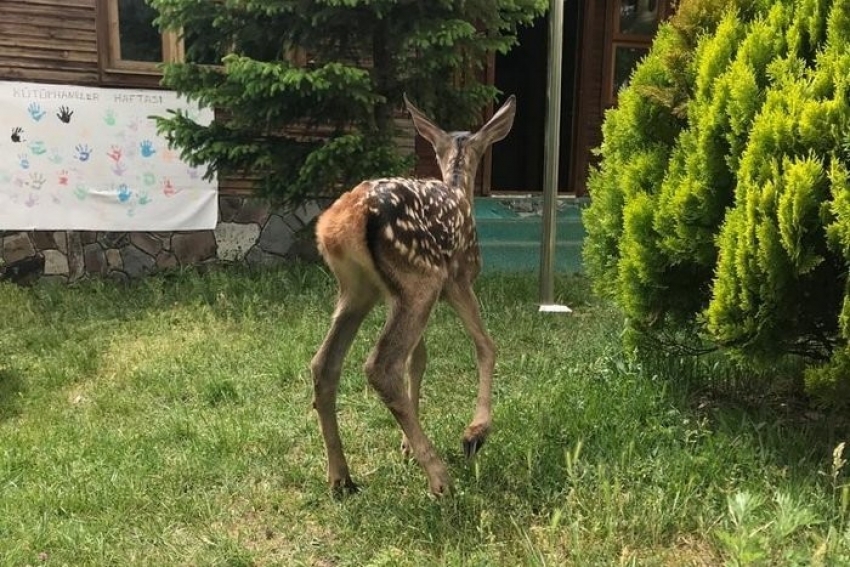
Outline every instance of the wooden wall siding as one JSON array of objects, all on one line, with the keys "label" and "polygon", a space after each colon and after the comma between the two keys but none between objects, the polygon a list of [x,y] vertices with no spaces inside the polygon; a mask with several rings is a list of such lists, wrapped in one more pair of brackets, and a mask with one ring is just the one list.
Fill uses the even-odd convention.
[{"label": "wooden wall siding", "polygon": [[[609,85],[610,78],[607,73],[611,68],[606,62],[612,38],[614,23],[611,16],[618,5],[616,0],[584,0],[584,18],[580,43],[578,89],[576,95],[578,103],[574,132],[573,166],[570,175],[570,183],[577,196],[587,195],[587,183],[590,167],[598,162],[599,158],[591,152],[602,144],[602,127],[605,112],[612,106],[603,90]],[[676,0],[663,0],[659,7],[662,18],[669,18],[675,12]]]},{"label": "wooden wall siding", "polygon": [[574,128],[574,152],[570,177],[570,185],[578,197],[587,194],[587,179],[589,168],[596,158],[590,152],[601,144],[601,129],[604,111],[602,104],[603,87],[605,80],[604,66],[605,41],[607,30],[607,3],[614,0],[585,0],[582,39],[580,43],[578,88],[576,93],[577,103],[577,110]]},{"label": "wooden wall siding", "polygon": [[95,0],[1,0],[0,5],[0,78],[6,79],[88,85],[97,85],[99,80]]},{"label": "wooden wall siding", "polygon": [[[400,155],[406,156],[417,152],[417,162],[421,162],[422,158],[418,154],[419,147],[415,141],[416,132],[411,119],[406,112],[397,111],[393,119],[397,130],[394,139],[395,145]],[[223,194],[238,196],[248,196],[253,193],[255,185],[260,179],[259,175],[253,174],[245,174],[239,175],[222,175],[219,180],[219,191]],[[285,130],[290,134],[300,135],[306,139],[320,137],[322,133],[329,135],[332,131],[328,128],[312,129],[308,130],[294,126]],[[349,189],[345,187],[335,188],[317,188],[314,197],[319,198],[333,197]],[[430,161],[435,163],[432,146],[420,138],[419,140],[426,145],[431,154]],[[219,111],[216,116],[224,116]],[[438,169],[435,176],[440,177]]]}]

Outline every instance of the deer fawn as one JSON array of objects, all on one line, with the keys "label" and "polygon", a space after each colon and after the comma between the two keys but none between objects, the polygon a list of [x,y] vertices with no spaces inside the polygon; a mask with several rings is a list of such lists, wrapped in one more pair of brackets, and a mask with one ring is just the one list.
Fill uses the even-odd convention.
[{"label": "deer fawn", "polygon": [[[404,97],[417,131],[433,145],[444,181],[396,178],[365,181],[341,196],[318,220],[316,232],[320,252],[338,281],[338,299],[331,326],[311,365],[314,384],[314,401],[327,453],[328,481],[334,492],[352,492],[358,489],[351,479],[340,436],[336,413],[336,396],[343,360],[364,318],[382,296],[388,303],[388,317],[377,343],[364,366],[368,380],[403,430],[402,450],[416,459],[427,475],[431,493],[441,495],[450,490],[450,479],[445,466],[418,420],[420,385],[427,359],[423,333],[435,302],[442,297],[455,309],[475,345],[479,378],[477,402],[474,418],[463,434],[463,450],[469,459],[482,447],[491,427],[491,391],[496,349],[482,322],[473,283],[482,268],[472,207],[474,180],[481,157],[490,145],[504,138],[511,129],[515,113],[515,96],[511,96],[486,124],[476,132],[444,132]],[[404,385],[405,370],[408,376],[407,392]]]}]

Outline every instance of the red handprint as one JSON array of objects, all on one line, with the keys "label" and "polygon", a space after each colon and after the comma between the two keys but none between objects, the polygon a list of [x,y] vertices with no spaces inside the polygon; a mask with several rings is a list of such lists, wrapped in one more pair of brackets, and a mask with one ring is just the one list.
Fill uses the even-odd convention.
[{"label": "red handprint", "polygon": [[69,175],[67,170],[62,170],[59,174],[58,182],[60,186],[67,186],[68,184],[69,179]]},{"label": "red handprint", "polygon": [[122,155],[122,150],[120,147],[113,145],[107,155],[110,158],[117,163],[121,159]]},{"label": "red handprint", "polygon": [[163,195],[170,197],[176,194],[177,192],[176,188],[173,185],[169,178],[165,178],[163,184]]}]

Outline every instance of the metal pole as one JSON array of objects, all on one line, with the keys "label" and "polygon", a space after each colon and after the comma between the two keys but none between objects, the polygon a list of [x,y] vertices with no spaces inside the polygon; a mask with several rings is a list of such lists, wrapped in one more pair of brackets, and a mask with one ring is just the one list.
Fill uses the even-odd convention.
[{"label": "metal pole", "polygon": [[540,299],[541,311],[563,311],[569,308],[553,308],[554,298],[555,249],[556,233],[560,130],[562,61],[563,45],[563,24],[564,0],[550,0],[549,19],[549,44],[547,102],[544,143],[544,167],[542,233],[540,275]]}]

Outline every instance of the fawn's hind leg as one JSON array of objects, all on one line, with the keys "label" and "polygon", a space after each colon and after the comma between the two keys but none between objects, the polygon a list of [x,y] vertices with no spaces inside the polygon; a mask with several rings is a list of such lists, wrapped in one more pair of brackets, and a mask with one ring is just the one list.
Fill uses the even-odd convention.
[{"label": "fawn's hind leg", "polygon": [[[408,394],[412,404],[414,415],[419,419],[420,393],[421,383],[425,370],[427,362],[427,350],[424,335],[414,348],[409,357],[407,362]],[[403,434],[401,447],[402,453],[405,457],[412,457],[413,453],[406,435]]]},{"label": "fawn's hind leg", "polygon": [[388,317],[380,337],[365,366],[369,381],[398,422],[409,444],[411,452],[427,475],[431,492],[436,495],[442,495],[450,491],[450,481],[445,465],[438,455],[432,443],[422,429],[409,394],[404,389],[404,374],[406,361],[419,342],[431,311],[438,297],[441,282],[430,286],[420,280],[418,287],[405,287],[391,299]]},{"label": "fawn's hind leg", "polygon": [[327,470],[329,486],[336,492],[353,492],[357,488],[351,479],[340,436],[336,412],[336,403],[337,391],[344,359],[363,321],[371,310],[379,296],[378,290],[369,286],[360,285],[346,287],[340,279],[340,293],[332,323],[323,343],[313,359],[311,366],[314,385],[314,397],[313,406],[317,411],[327,454]]}]

